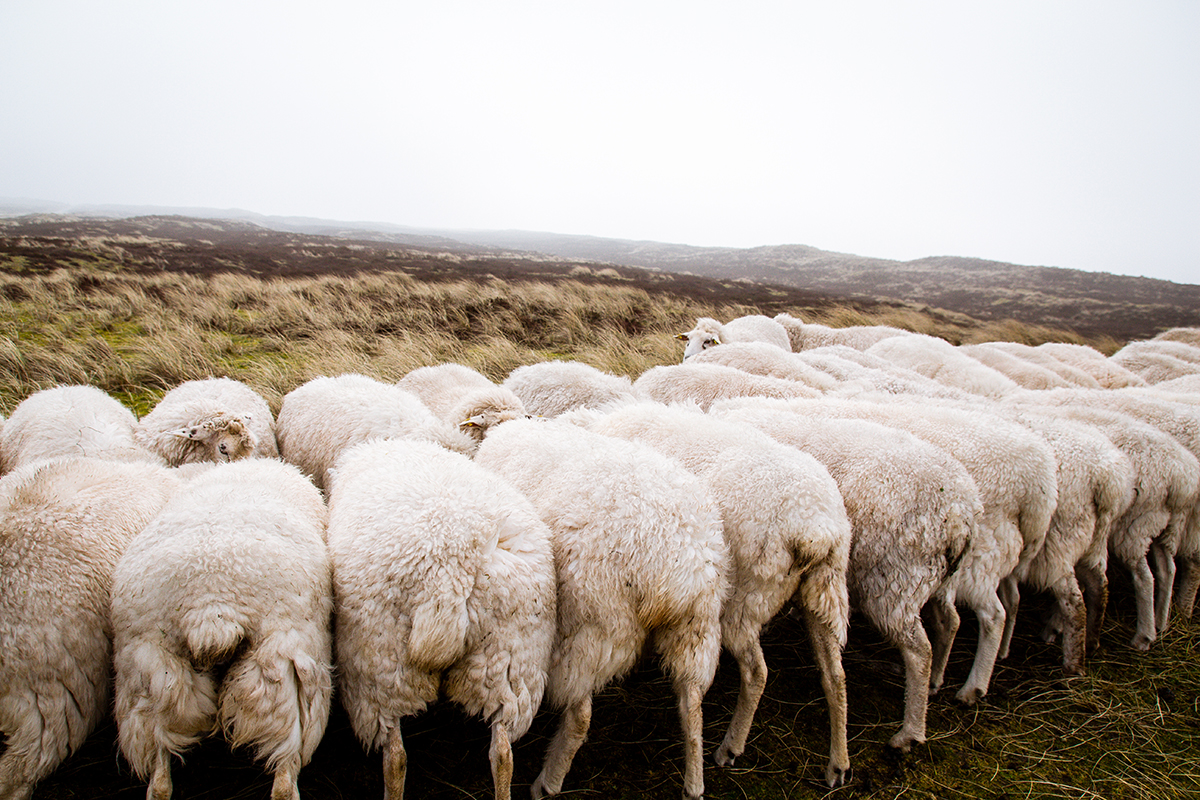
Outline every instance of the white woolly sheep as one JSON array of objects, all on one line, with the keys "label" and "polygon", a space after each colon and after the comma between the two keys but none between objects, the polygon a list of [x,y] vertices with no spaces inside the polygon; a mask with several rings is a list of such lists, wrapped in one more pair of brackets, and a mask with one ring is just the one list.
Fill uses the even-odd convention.
[{"label": "white woolly sheep", "polygon": [[[473,439],[476,448],[483,440],[491,427],[513,419],[524,418],[529,416],[522,401],[506,387],[494,385],[489,388],[481,389],[470,392],[451,410],[448,419],[457,423],[458,429]],[[473,449],[465,455],[474,455]]]},{"label": "white woolly sheep", "polygon": [[688,363],[707,363],[733,367],[749,373],[770,377],[792,380],[822,392],[833,388],[837,381],[800,359],[797,355],[760,342],[731,343],[719,348],[710,348],[692,357]]},{"label": "white woolly sheep", "polygon": [[167,392],[150,413],[141,419],[134,433],[135,441],[143,447],[157,453],[171,466],[204,461],[223,462],[253,456],[275,458],[279,455],[271,411],[265,400],[247,384],[227,378],[211,378],[185,382]]},{"label": "white woolly sheep", "polygon": [[1122,353],[1129,354],[1146,352],[1149,353],[1157,353],[1170,356],[1192,364],[1200,364],[1200,346],[1184,342],[1161,339],[1151,339],[1153,340],[1136,341],[1130,342],[1114,354],[1113,358],[1118,358]]},{"label": "white woolly sheep", "polygon": [[4,426],[0,448],[4,465],[11,471],[40,459],[70,456],[83,456],[115,461],[162,463],[161,459],[138,445],[133,438],[138,419],[131,410],[99,388],[84,385],[54,387],[36,392],[25,398],[13,411]]},{"label": "white woolly sheep", "polygon": [[118,463],[88,458],[41,460],[12,472],[0,482],[0,654],[0,734],[7,736],[7,747],[0,759],[0,798],[29,798],[35,783],[48,775],[84,741],[109,708],[111,675],[111,633],[109,599],[114,569],[129,540],[151,520],[179,485],[179,479],[167,467],[150,464]]},{"label": "white woolly sheep", "polygon": [[[989,349],[997,350],[1053,372],[1057,376],[1070,385],[1085,388],[1100,388],[1100,383],[1091,373],[1055,356],[1050,349],[1050,345],[1035,347],[1022,343],[1003,341],[991,341],[983,344]],[[1089,348],[1099,359],[1106,359],[1102,354]],[[1060,352],[1076,355],[1073,351],[1066,349]],[[1079,345],[1064,345],[1064,348],[1083,347]],[[1079,356],[1087,356],[1080,352]]]},{"label": "white woolly sheep", "polygon": [[[1200,395],[1200,375],[1190,374],[1168,380],[1155,384],[1154,388],[1161,392],[1170,392],[1175,394],[1188,395]],[[1182,401],[1185,398],[1178,398]]]},{"label": "white woolly sheep", "polygon": [[558,591],[558,631],[551,659],[547,692],[549,702],[565,711],[532,792],[535,799],[559,792],[574,755],[588,734],[593,693],[634,666],[648,637],[652,638],[677,693],[684,740],[684,796],[695,799],[703,795],[703,733],[701,700],[713,680],[721,646],[720,614],[729,587],[728,556],[722,536],[719,512],[701,481],[676,462],[646,446],[599,435],[556,420],[513,420],[491,430],[476,454],[476,462],[504,476],[529,497],[553,533]]},{"label": "white woolly sheep", "polygon": [[1147,651],[1169,618],[1172,586],[1155,580],[1155,572],[1161,575],[1174,574],[1174,558],[1187,516],[1195,504],[1200,464],[1176,439],[1156,428],[1119,412],[1077,404],[1051,405],[1036,396],[1021,400],[1047,413],[1057,413],[1097,428],[1127,456],[1134,470],[1134,499],[1126,511],[1110,528],[1109,550],[1132,575],[1137,609],[1136,630],[1130,644],[1137,649]]},{"label": "white woolly sheep", "polygon": [[476,447],[476,440],[458,429],[458,425],[438,419],[413,393],[360,374],[346,374],[340,376],[315,378],[294,389],[283,398],[276,424],[277,436],[282,457],[305,472],[319,488],[325,488],[326,473],[342,450],[351,445],[375,438],[403,438],[433,441],[457,452],[470,455]]},{"label": "white woolly sheep", "polygon": [[[1035,404],[1015,407],[995,406],[991,408],[1040,435],[1054,450],[1057,467],[1057,501],[1042,550],[1029,562],[1026,573],[1016,577],[1038,589],[1049,590],[1058,603],[1042,635],[1049,642],[1062,635],[1063,669],[1068,675],[1083,674],[1085,655],[1095,647],[1107,602],[1107,565],[1108,543],[1114,522],[1125,513],[1133,501],[1134,475],[1132,463],[1109,439],[1093,427],[1041,411]],[[999,657],[1006,658],[1013,631],[1012,620],[1008,619]]]},{"label": "white woolly sheep", "polygon": [[[829,398],[787,401],[799,412],[817,417],[857,418],[908,431],[942,449],[960,462],[975,481],[984,510],[973,538],[951,583],[953,596],[973,609],[979,619],[980,631],[976,657],[966,683],[955,696],[962,702],[971,705],[986,694],[1004,635],[1007,617],[1016,613],[1019,602],[1018,577],[1027,571],[1029,562],[1041,550],[1056,502],[1056,462],[1048,445],[1023,427],[981,410],[948,407],[917,398],[888,395],[879,403]],[[940,686],[945,663],[934,662],[933,686]]]},{"label": "white woolly sheep", "polygon": [[776,321],[762,315],[749,315],[736,318],[727,323],[723,324],[709,317],[698,318],[695,326],[689,332],[677,335],[677,339],[687,342],[682,359],[687,359],[714,346],[737,342],[761,342],[788,351],[792,350],[786,329]]},{"label": "white woolly sheep", "polygon": [[1003,374],[1024,388],[1034,390],[1062,388],[1078,385],[1068,381],[1056,372],[998,347],[991,342],[978,344],[960,346],[958,349],[987,366]]},{"label": "white woolly sheep", "polygon": [[723,401],[711,413],[727,419],[751,424],[783,443],[810,454],[826,466],[839,487],[854,531],[847,578],[852,602],[901,654],[906,670],[904,723],[889,745],[904,751],[925,740],[928,697],[931,686],[934,652],[921,620],[921,609],[929,603],[938,625],[936,640],[940,653],[948,652],[959,621],[945,583],[967,547],[982,509],[974,482],[959,463],[943,451],[903,431],[860,420],[810,419],[780,402],[759,400]]},{"label": "white woolly sheep", "polygon": [[716,401],[735,397],[758,396],[777,398],[803,397],[808,398],[820,396],[820,392],[796,381],[751,374],[735,368],[714,364],[689,363],[659,366],[648,369],[632,383],[636,398],[665,403],[688,401],[694,402],[705,411]]},{"label": "white woolly sheep", "polygon": [[1154,338],[1154,340],[1165,341],[1177,341],[1189,344],[1195,347],[1200,347],[1200,328],[1196,327],[1178,327],[1169,329],[1158,334]]},{"label": "white woolly sheep", "polygon": [[1061,363],[1079,370],[1091,376],[1097,383],[1099,388],[1112,389],[1148,385],[1142,377],[1112,361],[1102,353],[1086,345],[1057,342],[1046,342],[1033,349],[1050,355]]},{"label": "white woolly sheep", "polygon": [[[1161,342],[1159,347],[1126,347],[1111,356],[1110,361],[1137,374],[1150,384],[1156,384],[1160,382],[1188,375],[1200,374],[1200,364],[1189,361],[1167,352],[1164,346],[1172,343]],[[1186,345],[1181,344],[1176,346],[1194,350]]]},{"label": "white woolly sheep", "polygon": [[889,363],[885,360],[848,347],[835,345],[818,348],[795,354],[796,358],[834,377],[840,383],[826,393],[838,396],[851,396],[865,392],[882,392],[890,394],[913,394],[950,399],[963,399],[976,396],[962,390],[947,386],[920,374]]},{"label": "white woolly sheep", "polygon": [[831,725],[830,759],[824,774],[831,788],[844,784],[849,770],[846,725],[846,692],[841,660],[849,614],[846,578],[851,536],[850,525],[838,488],[826,468],[810,456],[784,446],[752,426],[708,416],[696,408],[647,402],[624,405],[605,412],[577,411],[562,418],[595,432],[646,444],[676,459],[704,481],[721,512],[725,542],[730,555],[732,590],[721,617],[723,643],[738,662],[742,686],[730,726],[714,760],[727,767],[744,752],[749,729],[766,684],[767,668],[760,642],[761,629],[795,595],[805,619],[822,678]]},{"label": "white woolly sheep", "polygon": [[815,323],[806,323],[795,317],[785,313],[775,315],[774,320],[782,325],[788,334],[791,349],[795,352],[826,346],[840,345],[863,351],[878,342],[890,337],[912,335],[910,331],[883,325],[866,325],[835,328]]},{"label": "white woolly sheep", "polygon": [[1020,386],[1008,377],[972,358],[944,340],[935,337],[917,334],[885,339],[866,349],[868,354],[881,357],[896,365],[912,370],[946,385],[983,396],[996,398],[1019,390]]},{"label": "white woolly sheep", "polygon": [[298,771],[310,758],[325,732],[332,693],[330,616],[332,608],[331,572],[325,545],[326,510],[319,491],[296,468],[274,459],[246,459],[214,466],[191,480],[129,545],[115,570],[112,603],[114,638],[115,704],[120,749],[141,779],[149,779],[148,798],[161,800],[172,795],[170,760],[220,725],[234,747],[249,745],[274,774],[272,799],[298,798]]},{"label": "white woolly sheep", "polygon": [[[1037,398],[1038,402],[1060,405],[1085,405],[1091,407],[1100,407],[1126,414],[1158,429],[1174,438],[1195,457],[1200,461],[1200,410],[1191,405],[1175,402],[1172,397],[1150,388],[1113,391],[1075,391],[1044,393]],[[1179,578],[1179,591],[1173,594],[1175,603],[1185,617],[1190,617],[1200,582],[1200,505],[1183,520],[1175,556],[1182,567]],[[1160,572],[1155,576],[1158,583],[1174,580],[1174,573],[1168,574]],[[1157,622],[1161,631],[1168,621],[1160,618]]]},{"label": "white woolly sheep", "polygon": [[519,367],[513,370],[501,385],[511,390],[522,400],[528,413],[546,417],[553,417],[577,408],[597,408],[615,402],[626,402],[634,399],[632,382],[629,377],[610,374],[582,362],[574,361],[552,360]]},{"label": "white woolly sheep", "polygon": [[462,456],[425,441],[381,440],[357,445],[343,452],[331,474],[328,540],[333,567],[338,691],[358,739],[371,750],[384,747],[385,794],[392,800],[403,798],[406,760],[400,718],[420,713],[441,694],[489,722],[492,732],[490,756],[496,799],[509,799],[513,768],[512,743],[526,733],[541,703],[556,627],[556,584],[550,532],[528,500],[500,477]]},{"label": "white woolly sheep", "polygon": [[436,365],[420,367],[409,372],[395,384],[399,387],[416,395],[437,418],[457,423],[450,414],[468,392],[491,388],[497,385],[481,373],[467,366],[455,363],[445,363]]}]

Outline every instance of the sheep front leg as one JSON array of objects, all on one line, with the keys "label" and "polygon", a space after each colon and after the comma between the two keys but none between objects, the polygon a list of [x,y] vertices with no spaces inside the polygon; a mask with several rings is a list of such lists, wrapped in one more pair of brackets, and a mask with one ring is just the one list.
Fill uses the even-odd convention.
[{"label": "sheep front leg", "polygon": [[726,645],[737,661],[741,678],[739,694],[733,717],[723,741],[713,758],[718,766],[732,766],[736,758],[743,753],[751,724],[766,684],[767,668],[761,646],[757,637],[749,632],[726,632]]},{"label": "sheep front leg", "polygon": [[[1174,594],[1174,600],[1176,608],[1185,619],[1191,619],[1198,589],[1200,589],[1200,556],[1178,554],[1178,580],[1179,588]],[[1200,524],[1199,520],[1192,524]]]},{"label": "sheep front leg", "polygon": [[495,800],[510,800],[513,771],[513,757],[512,746],[506,726],[503,722],[495,721],[492,726],[489,755],[493,779]]},{"label": "sheep front leg", "polygon": [[825,774],[826,785],[834,789],[845,784],[850,776],[850,763],[848,751],[847,718],[847,696],[845,676],[842,661],[842,648],[834,631],[826,624],[822,623],[810,612],[807,616],[808,628],[827,703],[830,722],[830,757]]},{"label": "sheep front leg", "polygon": [[170,755],[166,749],[160,746],[155,755],[153,769],[147,791],[147,800],[168,800],[172,797],[173,787],[171,776]]},{"label": "sheep front leg", "polygon": [[576,753],[585,740],[589,729],[592,710],[592,699],[589,695],[565,709],[558,729],[548,749],[542,770],[531,788],[532,800],[540,800],[545,796],[558,794],[561,790],[562,783]]},{"label": "sheep front leg", "polygon": [[1105,619],[1108,595],[1108,582],[1105,564],[1081,564],[1076,567],[1076,574],[1082,590],[1086,609],[1086,652],[1090,654],[1095,650],[1099,641],[1099,633]]},{"label": "sheep front leg", "polygon": [[384,800],[402,800],[404,792],[406,776],[407,756],[398,722],[391,730],[384,748],[383,758]]},{"label": "sheep front leg", "polygon": [[1056,616],[1062,631],[1063,667],[1066,675],[1082,675],[1084,671],[1084,663],[1088,640],[1087,623],[1088,613],[1083,594],[1075,577],[1072,573],[1061,580],[1052,588],[1058,604]]}]

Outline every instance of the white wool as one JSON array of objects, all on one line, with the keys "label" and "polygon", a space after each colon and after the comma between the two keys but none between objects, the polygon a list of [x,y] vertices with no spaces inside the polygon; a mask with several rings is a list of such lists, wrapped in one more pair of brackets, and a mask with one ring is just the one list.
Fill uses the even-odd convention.
[{"label": "white wool", "polygon": [[278,457],[274,418],[266,401],[247,384],[228,378],[209,378],[185,382],[170,390],[139,423],[135,431],[135,439],[142,446],[157,453],[172,466],[201,461],[221,462],[252,456],[272,458]]},{"label": "white wool", "polygon": [[513,370],[501,384],[515,393],[522,401],[528,413],[546,417],[553,417],[577,408],[598,408],[611,403],[627,402],[634,399],[632,382],[628,377],[611,374],[579,361],[552,360],[519,367]]},{"label": "white wool", "polygon": [[736,318],[724,324],[710,317],[700,317],[693,329],[675,337],[686,342],[683,358],[685,360],[703,351],[719,345],[740,342],[761,342],[786,351],[792,350],[787,332],[780,323],[762,315],[749,315]]}]

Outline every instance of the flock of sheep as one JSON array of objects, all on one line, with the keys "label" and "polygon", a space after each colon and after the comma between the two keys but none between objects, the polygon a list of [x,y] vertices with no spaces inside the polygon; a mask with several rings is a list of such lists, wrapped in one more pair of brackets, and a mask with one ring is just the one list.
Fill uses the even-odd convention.
[{"label": "flock of sheep", "polygon": [[423,367],[390,384],[360,375],[315,378],[284,396],[277,419],[255,391],[226,377],[183,383],[142,419],[94,386],[61,386],[31,394],[0,423],[0,729],[8,738],[0,763],[0,798],[25,798],[113,710],[121,751],[155,799],[171,797],[171,759],[219,728],[233,745],[249,745],[274,775],[272,798],[298,798],[297,776],[323,737],[335,689],[363,746],[382,750],[385,797],[402,797],[407,765],[400,723],[443,695],[489,723],[495,795],[510,797],[514,742],[528,730],[544,698],[562,714],[531,795],[556,795],[589,728],[593,694],[632,668],[648,644],[656,649],[678,697],[684,744],[683,795],[703,796],[702,702],[724,646],[738,662],[741,691],[715,763],[728,766],[743,752],[768,675],[759,632],[789,606],[806,621],[831,720],[827,785],[848,779],[847,690],[841,659],[853,607],[900,650],[907,673],[903,722],[889,744],[904,751],[925,739],[927,697],[941,688],[963,607],[980,621],[974,664],[956,697],[968,705],[986,695],[996,660],[1006,656],[1023,585],[1052,592],[1057,601],[1043,636],[1061,640],[1064,669],[1079,674],[1105,614],[1109,554],[1132,574],[1138,616],[1132,646],[1146,650],[1169,623],[1172,606],[1190,616],[1200,577],[1200,329],[1176,329],[1106,357],[1083,345],[962,345],[883,326],[834,329],[784,316],[701,321],[687,334],[683,363],[652,368],[633,381],[575,362],[551,361],[515,369],[500,385],[457,363]]}]

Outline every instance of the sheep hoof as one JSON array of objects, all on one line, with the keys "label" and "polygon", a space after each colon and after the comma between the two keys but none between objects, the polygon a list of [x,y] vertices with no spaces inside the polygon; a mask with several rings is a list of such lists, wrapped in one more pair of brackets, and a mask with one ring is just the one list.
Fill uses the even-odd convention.
[{"label": "sheep hoof", "polygon": [[956,699],[962,704],[969,707],[973,706],[983,698],[985,693],[981,689],[964,687],[956,695]]},{"label": "sheep hoof", "polygon": [[1142,634],[1138,634],[1132,639],[1131,644],[1133,648],[1144,652],[1149,650],[1155,639],[1152,637]]},{"label": "sheep hoof", "polygon": [[825,781],[827,786],[831,789],[842,787],[850,781],[851,777],[851,769],[848,767],[844,768],[835,766],[831,763],[826,770]]},{"label": "sheep hoof", "polygon": [[718,749],[714,755],[714,760],[717,765],[721,767],[733,767],[738,754],[734,754],[723,745]]},{"label": "sheep hoof", "polygon": [[558,792],[548,790],[545,783],[542,775],[539,775],[531,787],[531,792],[532,800],[541,800],[546,797],[555,795]]},{"label": "sheep hoof", "polygon": [[909,734],[902,731],[890,739],[889,745],[891,748],[902,753],[910,753],[913,744],[923,740],[919,740]]}]

